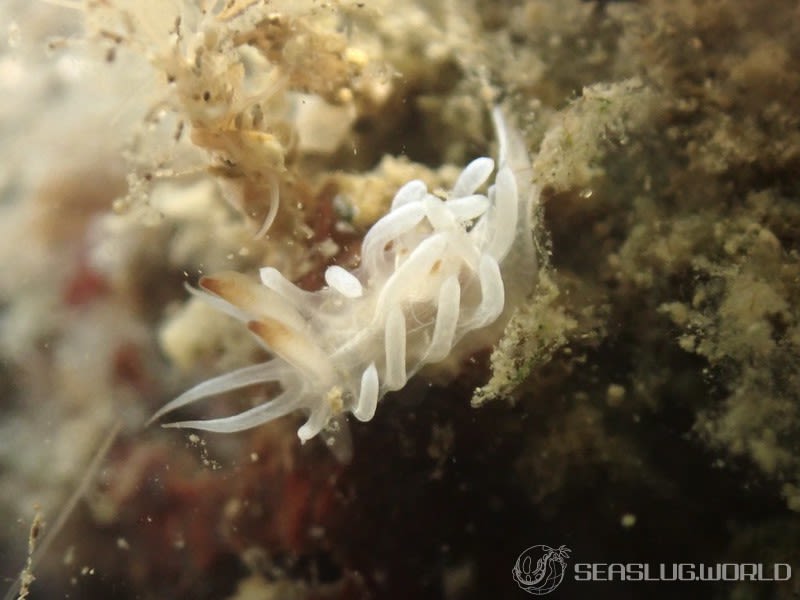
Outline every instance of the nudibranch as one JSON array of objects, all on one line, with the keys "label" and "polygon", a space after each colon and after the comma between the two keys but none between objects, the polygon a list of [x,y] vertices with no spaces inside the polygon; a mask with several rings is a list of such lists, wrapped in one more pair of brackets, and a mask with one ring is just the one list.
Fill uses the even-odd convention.
[{"label": "nudibranch", "polygon": [[[363,422],[372,419],[381,398],[389,391],[401,389],[420,368],[447,358],[457,345],[470,342],[468,334],[496,325],[507,306],[511,287],[533,288],[537,270],[537,259],[532,240],[532,211],[538,196],[532,181],[530,160],[520,133],[509,125],[498,107],[491,112],[499,148],[497,163],[489,157],[476,158],[465,167],[444,200],[430,192],[421,180],[410,181],[397,190],[388,213],[377,221],[363,238],[360,266],[351,271],[332,265],[325,273],[326,286],[316,292],[303,291],[270,266],[260,269],[260,284],[240,273],[228,272],[202,278],[195,293],[244,323],[274,358],[202,382],[163,406],[152,420],[204,398],[259,383],[276,382],[281,390],[272,398],[246,411],[222,418],[173,422],[164,426],[230,433],[251,428],[299,410],[308,417],[297,433],[303,443],[326,429],[333,430],[347,411]],[[494,181],[481,193],[492,175]]]}]

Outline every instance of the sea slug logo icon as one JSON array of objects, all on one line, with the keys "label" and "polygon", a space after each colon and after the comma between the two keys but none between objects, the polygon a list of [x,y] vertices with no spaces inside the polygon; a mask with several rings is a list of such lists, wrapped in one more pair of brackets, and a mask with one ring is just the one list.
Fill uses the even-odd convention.
[{"label": "sea slug logo icon", "polygon": [[533,595],[544,595],[551,592],[559,586],[563,580],[570,550],[563,545],[556,549],[545,545],[537,545],[528,548],[519,555],[512,571],[513,578],[520,588]]}]

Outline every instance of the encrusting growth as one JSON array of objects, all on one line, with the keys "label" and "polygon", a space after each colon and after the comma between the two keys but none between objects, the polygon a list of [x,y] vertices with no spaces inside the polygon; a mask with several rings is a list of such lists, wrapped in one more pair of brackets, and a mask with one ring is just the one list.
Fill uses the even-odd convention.
[{"label": "encrusting growth", "polygon": [[374,224],[363,240],[360,266],[351,272],[334,265],[325,272],[326,287],[313,293],[298,288],[272,266],[260,269],[261,285],[238,273],[228,272],[201,279],[196,293],[221,310],[241,320],[274,357],[266,363],[249,366],[200,383],[162,407],[151,420],[206,397],[259,383],[278,382],[283,391],[267,402],[226,418],[174,422],[164,426],[220,432],[233,432],[251,428],[300,409],[310,415],[297,434],[303,442],[319,434],[334,419],[349,411],[360,421],[371,420],[384,393],[402,388],[423,366],[445,359],[466,334],[497,323],[508,301],[502,273],[506,268],[535,282],[537,262],[531,238],[531,211],[538,194],[530,179],[530,162],[520,134],[509,126],[498,107],[492,112],[499,148],[496,175],[486,194],[478,192],[496,169],[491,157],[476,158],[465,168],[444,200],[429,192],[424,182],[414,180],[398,189],[388,213]]}]

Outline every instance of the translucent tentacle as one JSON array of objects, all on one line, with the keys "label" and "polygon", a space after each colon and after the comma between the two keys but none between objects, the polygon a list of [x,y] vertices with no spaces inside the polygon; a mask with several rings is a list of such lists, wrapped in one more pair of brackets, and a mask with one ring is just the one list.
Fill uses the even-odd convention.
[{"label": "translucent tentacle", "polygon": [[401,388],[407,382],[406,369],[406,328],[405,317],[401,307],[396,305],[390,311],[386,320],[385,333],[385,348],[386,362],[384,382],[387,389],[394,390]]},{"label": "translucent tentacle", "polygon": [[359,279],[350,272],[339,266],[334,265],[328,268],[325,272],[325,279],[327,284],[344,296],[348,298],[357,298],[363,296],[363,287]]},{"label": "translucent tentacle", "polygon": [[369,365],[362,375],[360,391],[358,401],[353,411],[354,416],[361,421],[368,421],[372,419],[376,410],[379,393],[379,379],[377,369],[374,362]]},{"label": "translucent tentacle", "polygon": [[425,183],[420,180],[412,180],[401,187],[396,193],[393,199],[390,210],[395,211],[401,207],[412,202],[416,202],[422,199],[427,192],[427,187]]},{"label": "translucent tentacle", "polygon": [[257,321],[248,322],[248,327],[266,347],[307,377],[329,381],[335,379],[334,372],[327,349],[316,339],[309,327],[305,326],[300,330],[295,329],[278,320],[265,318]]},{"label": "translucent tentacle", "polygon": [[268,318],[278,320],[296,329],[301,329],[304,325],[305,321],[296,308],[296,304],[280,295],[273,290],[257,284],[248,277],[236,272],[224,272],[217,275],[201,278],[200,282],[201,288],[213,295],[200,294],[216,306],[220,300],[226,304],[233,306],[233,310],[225,311],[236,317],[245,320]]},{"label": "translucent tentacle", "polygon": [[268,422],[285,415],[298,408],[294,395],[284,392],[268,402],[231,416],[222,418],[205,420],[193,420],[164,424],[163,427],[170,428],[187,428],[220,433],[232,433],[252,428]]},{"label": "translucent tentacle", "polygon": [[443,234],[437,234],[426,239],[420,243],[394,273],[389,277],[379,295],[377,303],[376,319],[380,322],[384,317],[389,307],[394,303],[396,299],[406,297],[409,291],[415,288],[415,280],[422,276],[426,276],[434,265],[441,257],[447,245],[447,237]]},{"label": "translucent tentacle", "polygon": [[486,182],[494,168],[494,162],[491,158],[485,157],[480,157],[469,163],[460,174],[451,192],[451,197],[456,198],[472,194],[482,185]]},{"label": "translucent tentacle", "polygon": [[298,429],[297,435],[303,443],[319,434],[328,422],[331,416],[331,408],[327,401],[322,400],[314,406],[308,419],[305,424]]},{"label": "translucent tentacle", "polygon": [[260,383],[278,380],[281,374],[286,368],[286,364],[276,360],[272,360],[267,362],[242,368],[205,381],[193,387],[166,404],[153,415],[148,422],[148,425],[166,414],[199,400],[210,396]]},{"label": "translucent tentacle", "polygon": [[423,203],[425,210],[426,217],[435,230],[439,231],[453,229],[456,225],[455,217],[452,212],[447,209],[444,202],[435,196],[429,194],[424,197]]},{"label": "translucent tentacle", "polygon": [[300,306],[306,305],[315,298],[315,294],[301,289],[291,282],[279,271],[272,267],[264,267],[259,270],[260,279],[265,286],[290,302]]},{"label": "translucent tentacle", "polygon": [[451,276],[443,283],[439,293],[437,314],[432,339],[425,356],[423,362],[437,362],[445,358],[452,348],[460,314],[460,285],[456,276]]},{"label": "translucent tentacle", "polygon": [[482,296],[481,301],[469,322],[469,329],[480,328],[496,320],[503,311],[505,299],[504,285],[498,263],[490,255],[486,254],[482,256],[479,268],[479,278]]},{"label": "translucent tentacle", "polygon": [[454,216],[460,222],[466,222],[477,218],[484,214],[489,207],[489,201],[486,196],[478,194],[456,198],[446,201],[445,206]]},{"label": "translucent tentacle", "polygon": [[368,270],[373,271],[377,269],[383,256],[385,246],[391,241],[417,226],[425,216],[424,208],[420,202],[413,202],[401,206],[380,219],[369,231],[364,238],[362,245],[362,263],[366,265]]}]

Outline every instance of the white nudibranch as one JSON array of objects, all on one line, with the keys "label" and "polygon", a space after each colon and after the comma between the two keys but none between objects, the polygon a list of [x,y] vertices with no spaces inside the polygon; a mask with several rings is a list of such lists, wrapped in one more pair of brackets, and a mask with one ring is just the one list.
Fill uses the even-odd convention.
[{"label": "white nudibranch", "polygon": [[423,181],[411,181],[398,189],[388,213],[374,224],[363,240],[360,266],[351,272],[334,265],[325,272],[326,287],[315,292],[302,291],[271,266],[260,269],[261,285],[234,271],[200,279],[201,290],[193,290],[216,307],[241,320],[275,358],[204,381],[167,403],[150,421],[203,398],[260,383],[277,382],[282,390],[267,402],[228,417],[170,423],[164,426],[198,429],[215,432],[233,432],[251,428],[298,410],[309,415],[297,434],[303,443],[318,434],[347,410],[362,422],[371,420],[384,393],[402,388],[423,366],[444,360],[465,335],[497,323],[507,304],[510,289],[530,291],[536,281],[537,263],[531,235],[531,213],[538,194],[531,181],[530,161],[520,134],[509,126],[498,107],[492,113],[499,149],[496,176],[486,193],[478,192],[496,169],[492,158],[477,158],[467,165],[444,200],[429,192]]}]

